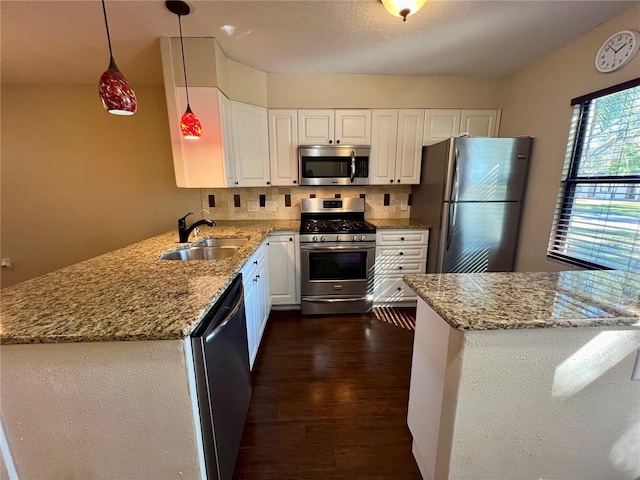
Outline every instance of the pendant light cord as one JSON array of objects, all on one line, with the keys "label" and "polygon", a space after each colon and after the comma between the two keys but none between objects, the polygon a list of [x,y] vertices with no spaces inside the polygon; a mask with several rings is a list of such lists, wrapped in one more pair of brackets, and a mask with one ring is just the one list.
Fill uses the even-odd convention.
[{"label": "pendant light cord", "polygon": [[111,44],[109,28],[108,24],[106,11],[105,2],[106,1],[102,0],[103,14],[104,14],[105,24],[107,36],[110,55],[110,61],[113,61],[112,47]]},{"label": "pendant light cord", "polygon": [[180,37],[181,44],[182,58],[184,76],[186,95],[187,105],[187,109],[190,108],[188,88],[187,80],[186,67],[185,56],[184,52],[183,37],[181,23],[181,16],[182,15],[178,14]]}]

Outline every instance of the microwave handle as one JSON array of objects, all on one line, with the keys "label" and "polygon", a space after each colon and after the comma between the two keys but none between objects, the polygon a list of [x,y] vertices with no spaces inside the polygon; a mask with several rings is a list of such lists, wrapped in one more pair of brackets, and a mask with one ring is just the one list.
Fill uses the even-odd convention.
[{"label": "microwave handle", "polygon": [[355,178],[356,167],[355,158],[355,151],[352,151],[351,154],[351,174],[350,179],[351,183],[353,183]]}]

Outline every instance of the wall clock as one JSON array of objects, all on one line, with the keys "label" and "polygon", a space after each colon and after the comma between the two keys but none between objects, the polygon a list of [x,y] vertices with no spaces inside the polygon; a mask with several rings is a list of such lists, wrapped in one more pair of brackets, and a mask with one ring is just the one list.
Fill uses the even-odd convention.
[{"label": "wall clock", "polygon": [[621,31],[613,35],[603,43],[598,52],[595,59],[595,66],[598,71],[604,73],[610,73],[621,69],[631,61],[637,53],[640,47],[640,33],[635,30]]}]

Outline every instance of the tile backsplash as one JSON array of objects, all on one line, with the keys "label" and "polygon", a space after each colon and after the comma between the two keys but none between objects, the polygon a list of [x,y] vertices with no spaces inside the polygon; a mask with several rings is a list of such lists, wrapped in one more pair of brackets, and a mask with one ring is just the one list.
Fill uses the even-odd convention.
[{"label": "tile backsplash", "polygon": [[[365,218],[409,218],[409,209],[401,211],[401,202],[408,202],[412,187],[408,185],[402,186],[393,186],[331,187],[273,187],[202,189],[201,193],[202,207],[210,212],[210,218],[222,220],[295,219],[300,218],[300,204],[302,198],[358,198],[365,196]],[[385,205],[385,198],[387,194],[388,205]]]}]

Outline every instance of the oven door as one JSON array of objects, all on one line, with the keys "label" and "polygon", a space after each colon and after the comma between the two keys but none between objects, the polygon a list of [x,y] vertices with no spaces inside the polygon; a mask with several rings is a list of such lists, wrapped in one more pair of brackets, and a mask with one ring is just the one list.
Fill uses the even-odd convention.
[{"label": "oven door", "polygon": [[301,252],[301,314],[306,315],[331,314],[359,314],[371,311],[374,273],[375,244],[340,245],[302,244],[300,248]]},{"label": "oven door", "polygon": [[301,244],[301,294],[315,296],[338,295],[359,295],[364,296],[372,291],[372,286],[375,251],[375,245],[347,245],[335,244],[329,245]]}]

